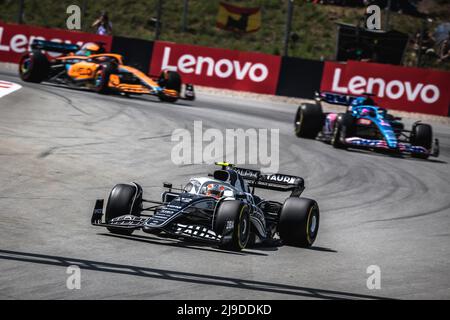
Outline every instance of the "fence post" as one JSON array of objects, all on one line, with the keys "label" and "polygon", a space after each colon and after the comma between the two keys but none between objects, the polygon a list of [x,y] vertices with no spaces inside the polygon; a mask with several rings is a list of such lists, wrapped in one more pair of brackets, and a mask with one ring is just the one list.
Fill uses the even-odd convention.
[{"label": "fence post", "polygon": [[385,12],[385,30],[388,31],[390,30],[390,24],[391,4],[392,6],[391,0],[388,0]]},{"label": "fence post", "polygon": [[155,40],[159,40],[161,32],[161,25],[162,7],[162,0],[158,0],[157,3],[157,14],[156,21],[155,36]]},{"label": "fence post", "polygon": [[292,19],[293,13],[293,0],[288,0],[288,6],[286,18],[286,26],[285,31],[284,46],[283,55],[286,56],[288,56],[288,49],[289,41],[291,30]]},{"label": "fence post", "polygon": [[[83,0],[81,11],[82,11],[82,20],[83,22],[85,20],[87,12],[87,4],[88,0]],[[89,26],[90,25],[83,24],[83,23],[82,21],[82,26],[85,27],[82,29],[87,30]]]},{"label": "fence post", "polygon": [[18,21],[17,19],[18,23],[19,24],[23,24],[24,8],[24,0],[20,0],[19,3],[19,4]]},{"label": "fence post", "polygon": [[189,0],[184,0],[183,6],[182,23],[182,32],[186,32],[187,30],[187,22],[188,12]]}]

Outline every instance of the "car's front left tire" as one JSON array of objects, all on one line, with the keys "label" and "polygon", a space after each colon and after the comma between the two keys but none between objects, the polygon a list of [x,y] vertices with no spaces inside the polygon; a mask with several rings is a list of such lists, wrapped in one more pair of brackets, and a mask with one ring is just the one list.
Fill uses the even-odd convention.
[{"label": "car's front left tire", "polygon": [[235,251],[240,251],[246,247],[250,238],[250,214],[249,207],[245,204],[238,200],[229,200],[221,202],[214,216],[213,226],[216,233],[223,236],[222,242],[219,246],[220,248]]},{"label": "car's front left tire", "polygon": [[96,71],[94,77],[94,91],[101,94],[107,94],[111,92],[111,90],[109,86],[110,77],[116,70],[117,69],[115,65],[111,64],[107,64],[105,65],[101,65]]}]

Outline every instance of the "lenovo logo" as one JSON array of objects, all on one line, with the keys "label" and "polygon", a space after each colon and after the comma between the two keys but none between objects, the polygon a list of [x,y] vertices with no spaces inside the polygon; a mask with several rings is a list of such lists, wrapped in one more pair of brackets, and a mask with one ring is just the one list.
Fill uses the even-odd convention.
[{"label": "lenovo logo", "polygon": [[157,41],[154,44],[151,62],[150,74],[154,75],[158,75],[162,70],[167,69],[179,72],[184,82],[213,87],[247,91],[270,94],[274,94],[276,90],[278,79],[281,61],[280,57],[265,54],[199,46]]},{"label": "lenovo logo", "polygon": [[360,96],[366,93],[374,94],[375,102],[379,105],[386,108],[406,111],[447,116],[450,99],[450,92],[447,87],[450,82],[450,73],[431,69],[426,69],[385,64],[350,61],[346,63],[328,62],[324,64],[320,91],[349,96]]},{"label": "lenovo logo", "polygon": [[[0,22],[0,61],[18,63],[22,55],[31,49],[30,46],[34,40],[47,40],[55,42],[70,44],[76,44],[80,46],[84,43],[89,42],[104,42],[106,48],[110,48],[111,37],[95,35],[79,32],[72,32],[64,30],[35,27],[24,25],[13,25]],[[46,53],[51,57],[58,57],[61,53],[49,52]]]},{"label": "lenovo logo", "polygon": [[238,60],[232,60],[224,58],[216,61],[211,56],[195,56],[191,54],[184,54],[178,58],[174,65],[170,65],[171,48],[165,46],[162,63],[162,69],[167,69],[180,72],[186,74],[192,74],[211,77],[215,76],[221,78],[226,78],[233,77],[237,80],[244,80],[246,77],[255,82],[262,82],[268,77],[269,71],[265,65],[261,63],[242,62]]},{"label": "lenovo logo", "polygon": [[435,103],[440,97],[440,91],[438,87],[432,84],[418,83],[414,84],[410,81],[405,81],[395,80],[387,81],[380,77],[370,77],[366,78],[362,76],[356,75],[350,78],[347,83],[341,80],[342,69],[336,68],[334,71],[332,85],[332,91],[338,93],[360,95],[366,92],[374,94],[380,98],[386,97],[393,100],[400,99],[406,97],[407,100],[412,102],[420,99],[423,102],[429,104]]}]

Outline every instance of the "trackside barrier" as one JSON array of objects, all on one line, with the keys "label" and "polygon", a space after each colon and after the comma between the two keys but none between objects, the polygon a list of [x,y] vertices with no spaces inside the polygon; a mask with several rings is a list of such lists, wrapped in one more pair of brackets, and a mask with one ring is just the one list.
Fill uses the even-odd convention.
[{"label": "trackside barrier", "polygon": [[[132,65],[155,76],[163,69],[177,70],[181,75],[184,82],[212,87],[311,99],[316,91],[326,91],[341,94],[358,95],[368,91],[375,94],[375,100],[381,105],[389,109],[445,116],[450,116],[450,72],[373,63],[350,61],[344,63],[315,61],[290,57],[283,57],[265,54],[181,44],[159,41],[149,41],[116,36],[112,37],[71,31],[5,23],[0,21],[0,61],[18,63],[22,54],[29,50],[29,46],[34,39],[40,39],[70,43],[82,44],[86,42],[104,42],[107,49],[123,55],[127,64]],[[58,54],[47,53],[53,57]]]},{"label": "trackside barrier", "polygon": [[321,61],[309,60],[290,57],[282,57],[280,76],[277,87],[276,95],[311,99],[314,98],[314,93],[319,90],[321,82],[324,63]]},{"label": "trackside barrier", "polygon": [[320,90],[342,94],[358,95],[365,92],[369,92],[375,94],[375,101],[386,108],[411,112],[415,112],[445,116],[449,115],[450,93],[450,73],[436,70],[397,66],[384,64],[350,61],[345,64],[333,62],[326,62],[324,68]]},{"label": "trackside barrier", "polygon": [[114,36],[112,42],[111,52],[121,54],[124,58],[124,63],[128,65],[133,66],[140,70],[149,70],[150,62],[152,58],[153,46],[153,41],[150,41],[138,39]]},{"label": "trackside barrier", "polygon": [[191,83],[212,87],[238,90],[269,94],[275,94],[277,86],[279,75],[281,57],[258,53],[205,47],[199,46],[178,44],[168,42],[156,41],[154,45],[153,54],[151,62],[150,74],[154,75],[159,73],[163,69],[177,70],[180,73],[184,81]]},{"label": "trackside barrier", "polygon": [[[111,49],[112,36],[103,36],[87,33],[70,31],[58,29],[51,29],[25,25],[9,24],[0,21],[0,61],[5,62],[18,63],[22,55],[30,49],[30,45],[34,39],[38,39],[82,45],[83,43],[90,42],[103,42],[107,50]],[[60,55],[56,53],[49,53],[47,54],[53,57]]]}]

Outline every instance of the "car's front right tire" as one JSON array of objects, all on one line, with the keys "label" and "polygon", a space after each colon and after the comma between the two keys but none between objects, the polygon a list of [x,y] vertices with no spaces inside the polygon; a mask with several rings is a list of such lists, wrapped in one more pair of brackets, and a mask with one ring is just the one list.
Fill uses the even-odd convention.
[{"label": "car's front right tire", "polygon": [[311,199],[290,197],[284,203],[281,209],[278,226],[278,230],[280,237],[284,244],[293,246],[304,247],[310,247],[316,239],[319,227],[319,208],[317,202]]},{"label": "car's front right tire", "polygon": [[[112,219],[113,219],[123,215],[129,215],[140,216],[142,209],[142,188],[137,184],[118,184],[114,186],[110,193],[107,204],[105,212],[105,219],[108,224]],[[133,229],[116,228],[112,227],[106,227],[112,233],[126,235],[130,235],[133,233]]]},{"label": "car's front right tire", "polygon": [[176,91],[178,96],[171,96],[166,94],[162,91],[158,96],[161,101],[173,103],[177,101],[181,92],[182,82],[181,77],[179,73],[175,71],[163,70],[160,75],[159,80],[158,78],[158,83],[163,89],[172,90]]},{"label": "car's front right tire", "polygon": [[[432,149],[433,134],[431,125],[426,124],[422,123],[417,123],[413,128],[411,134],[411,141],[410,141],[413,146],[420,146],[428,150]],[[417,158],[426,159],[429,157],[429,153],[412,153],[411,156]]]},{"label": "car's front right tire", "polygon": [[324,122],[325,117],[322,110],[321,106],[318,104],[310,104],[306,103],[299,106],[296,114],[295,123],[295,133],[297,137],[314,139],[322,129]]},{"label": "car's front right tire", "polygon": [[23,81],[28,82],[39,83],[47,79],[49,73],[50,67],[49,62],[47,58],[42,52],[38,51],[34,51],[25,54],[21,58],[19,65],[19,73],[20,77]]}]

